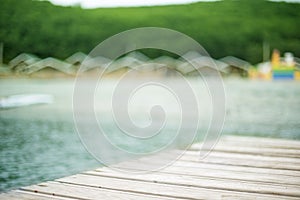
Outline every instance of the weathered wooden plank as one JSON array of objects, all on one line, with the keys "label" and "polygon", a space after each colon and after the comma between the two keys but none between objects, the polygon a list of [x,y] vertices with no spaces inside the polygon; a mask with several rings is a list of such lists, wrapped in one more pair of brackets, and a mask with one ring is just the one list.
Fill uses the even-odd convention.
[{"label": "weathered wooden plank", "polygon": [[[222,142],[220,142],[214,147],[213,151],[223,152],[232,153],[248,154],[255,155],[261,155],[270,156],[281,157],[300,158],[300,149],[293,149],[281,148],[261,147],[246,146],[248,145],[246,143],[244,146],[232,145],[230,146],[226,144],[222,144]],[[202,144],[193,144],[190,150],[194,150],[198,151],[202,148]]]},{"label": "weathered wooden plank", "polygon": [[[285,170],[268,168],[264,168],[244,166],[228,165],[208,163],[204,163],[200,161],[198,162],[193,162],[178,160],[171,166],[177,166],[184,169],[186,167],[190,167],[197,168],[194,170],[201,169],[206,169],[219,170],[228,171],[228,173],[245,172],[260,174],[275,175],[283,175],[295,177],[300,178],[300,171],[290,170]],[[154,162],[153,160],[152,163]]]},{"label": "weathered wooden plank", "polygon": [[224,137],[223,135],[220,141],[221,142],[229,146],[233,145],[240,146],[262,147],[280,148],[293,149],[300,149],[300,141],[296,140],[292,140],[273,138],[257,137],[243,136],[239,136],[225,135]]},{"label": "weathered wooden plank", "polygon": [[172,174],[172,175],[160,172],[144,174],[140,175],[138,174],[120,173],[106,169],[103,169],[103,171],[92,171],[86,172],[86,174],[104,176],[117,178],[121,178],[133,180],[146,181],[176,185],[192,186],[206,188],[227,190],[231,191],[250,192],[262,194],[274,194],[290,196],[300,196],[300,186],[296,185],[274,183],[270,183],[255,181],[238,180],[234,179],[224,178],[215,178],[199,176],[190,176],[179,174]]},{"label": "weathered wooden plank", "polygon": [[[73,199],[79,199],[100,200],[98,199],[105,200],[117,199],[132,200],[137,200],[141,199],[152,200],[156,200],[158,197],[139,193],[131,193],[127,191],[118,190],[118,189],[114,190],[110,190],[103,188],[99,187],[95,187],[83,186],[83,184],[79,185],[61,183],[52,181],[51,181],[40,184],[26,187],[21,189],[25,191],[35,192],[40,194],[44,194],[61,197],[65,197]],[[159,197],[160,199],[165,200],[170,199],[163,197]]]},{"label": "weathered wooden plank", "polygon": [[12,192],[4,193],[0,194],[0,200],[71,200],[70,198],[58,197],[51,195],[38,194],[36,193],[21,191],[10,191]]},{"label": "weathered wooden plank", "polygon": [[[290,170],[300,171],[300,164],[299,166],[297,162],[288,162],[278,161],[261,160],[259,158],[258,160],[254,159],[250,159],[245,156],[243,159],[243,157],[237,158],[229,158],[229,156],[225,158],[222,156],[214,156],[213,153],[201,160],[201,162],[206,163],[222,164],[240,166],[247,166],[265,168],[277,169]],[[183,156],[180,157],[180,160],[185,161],[199,162],[200,158],[200,156],[191,155],[192,153],[188,151],[186,152],[185,152]],[[195,153],[199,155],[198,152],[193,152]]]},{"label": "weathered wooden plank", "polygon": [[[89,186],[125,191],[136,193],[150,194],[154,195],[171,197],[172,198],[195,199],[220,199],[224,195],[232,195],[244,197],[248,197],[252,196],[252,198],[269,199],[271,198],[276,199],[284,198],[287,199],[298,199],[298,191],[293,191],[296,197],[290,196],[282,196],[250,193],[237,191],[230,191],[224,190],[207,188],[195,187],[191,184],[188,186],[179,185],[160,182],[168,177],[157,175],[154,179],[151,179],[152,174],[141,178],[142,181],[133,180],[139,176],[133,174],[132,179],[126,179],[110,177],[99,176],[95,176],[80,174],[57,180],[60,181],[59,182]],[[176,180],[181,182],[188,181],[184,178],[180,178]],[[168,176],[173,180],[176,179],[172,176]]]},{"label": "weathered wooden plank", "polygon": [[[279,162],[288,163],[292,163],[299,164],[300,166],[300,160],[299,158],[295,158],[278,156],[269,156],[253,154],[243,154],[232,152],[226,152],[214,151],[214,150],[207,153],[210,153],[206,156],[216,157],[231,158],[243,159],[261,161]],[[200,159],[200,150],[196,151],[186,150],[185,153],[186,155],[190,155],[194,156],[199,159]],[[174,150],[174,152],[176,151],[178,150]]]},{"label": "weathered wooden plank", "polygon": [[[206,157],[205,159],[200,162],[208,163],[223,164],[229,165],[244,166],[258,167],[263,168],[279,169],[288,170],[293,170],[298,171],[300,170],[300,166],[292,163],[274,162],[268,162],[251,160],[243,159],[235,159],[233,158],[231,159],[219,157]],[[194,161],[185,156],[181,157],[181,160],[192,161]],[[196,162],[197,162],[197,160],[193,160]]]},{"label": "weathered wooden plank", "polygon": [[[205,169],[226,170],[230,171],[234,173],[238,171],[245,172],[249,172],[261,174],[287,175],[288,176],[299,177],[300,175],[300,171],[288,169],[283,169],[269,168],[259,167],[254,165],[250,166],[246,166],[234,165],[234,163],[229,162],[229,164],[218,162],[211,163],[206,161],[208,159],[202,160],[198,160],[199,156],[196,155],[199,153],[194,153],[196,157],[194,158],[189,159],[189,157],[180,157],[180,159],[172,162],[169,165],[181,167],[184,169],[184,167],[192,167]],[[128,161],[128,163],[132,162],[136,165],[139,165],[141,163],[158,166],[162,164],[162,160],[166,159],[168,157],[173,157],[168,154],[170,153],[165,153],[167,154],[162,154],[155,156],[141,157],[143,158],[138,159],[138,163],[137,161]],[[240,165],[244,159],[249,159],[248,157],[242,158],[244,157],[238,157],[243,160],[239,163]],[[214,156],[214,154],[209,154],[209,157]],[[292,165],[296,165],[296,163],[292,163]],[[220,157],[216,157],[217,160]],[[250,162],[254,164],[256,163],[254,162]],[[255,162],[255,159],[251,159],[254,160]],[[268,160],[267,157],[266,160]]]},{"label": "weathered wooden plank", "polygon": [[[300,159],[296,158],[275,157],[271,156],[255,155],[244,154],[225,152],[220,152],[212,151],[208,153],[206,157],[201,159],[199,151],[185,151],[183,155],[180,159],[184,160],[197,161],[205,162],[213,159],[217,161],[218,160],[225,160],[223,159],[232,160],[239,160],[241,164],[242,163],[263,163],[267,164],[281,167],[285,169],[292,169],[299,170],[300,168]],[[174,152],[176,151],[175,149]]]},{"label": "weathered wooden plank", "polygon": [[[256,184],[264,183],[275,184],[297,185],[300,186],[300,177],[287,175],[275,174],[257,173],[246,171],[238,171],[226,170],[219,168],[218,170],[214,169],[196,167],[198,165],[181,167],[181,166],[172,165],[162,169],[158,171],[161,173],[167,173],[172,176],[173,174],[182,175],[195,176],[205,178],[223,179],[228,180],[232,180],[249,181],[256,182]],[[100,172],[105,171],[111,171],[111,169],[105,168],[102,168],[95,170]],[[140,162],[132,164],[139,165],[150,165],[146,162]]]},{"label": "weathered wooden plank", "polygon": [[[213,153],[200,160],[199,152],[187,151],[186,152],[182,151],[182,155],[175,151],[171,152],[164,152],[157,155],[149,156],[138,159],[142,162],[149,161],[148,164],[159,165],[162,167],[166,165],[170,165],[176,161],[176,156],[179,161],[195,163],[206,163],[223,165],[242,166],[257,168],[274,169],[296,171],[299,175],[300,168],[300,164],[293,162],[271,161],[266,159],[266,160],[260,159],[262,160],[257,160],[253,158],[251,159],[247,157],[241,157],[237,158],[231,157],[214,156]],[[115,166],[118,168],[122,167],[126,167],[127,169],[131,166],[133,169],[138,170],[139,165],[134,165],[130,162],[123,162]],[[145,170],[145,168],[141,168],[141,170]]]}]

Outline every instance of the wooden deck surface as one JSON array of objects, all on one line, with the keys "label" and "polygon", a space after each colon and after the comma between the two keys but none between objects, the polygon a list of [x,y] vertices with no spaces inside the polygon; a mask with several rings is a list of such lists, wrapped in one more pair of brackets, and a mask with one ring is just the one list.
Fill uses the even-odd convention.
[{"label": "wooden deck surface", "polygon": [[[63,199],[67,200],[74,199],[93,199],[97,200],[126,199],[140,199],[144,200],[165,199],[226,199],[230,200],[239,199],[300,199],[300,141],[294,141],[277,139],[249,137],[223,136],[215,149],[204,159],[199,161],[199,154],[200,144],[194,144],[181,158],[171,165],[156,172],[140,174],[125,173],[116,171],[106,167],[43,183],[36,185],[24,187],[7,193],[0,194],[0,200],[28,200],[39,199],[43,200],[56,199]],[[158,166],[163,156],[139,158],[139,162],[131,161],[126,162],[122,167],[126,168],[134,165],[141,168],[148,165],[157,163]]]}]

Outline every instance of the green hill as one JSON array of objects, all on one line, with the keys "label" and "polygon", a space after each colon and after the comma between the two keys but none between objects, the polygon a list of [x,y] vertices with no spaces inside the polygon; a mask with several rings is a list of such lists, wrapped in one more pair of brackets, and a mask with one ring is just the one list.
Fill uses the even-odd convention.
[{"label": "green hill", "polygon": [[[262,61],[262,45],[263,41],[269,42],[271,49],[276,48],[280,50],[293,52],[296,56],[300,57],[300,4],[295,3],[273,2],[258,0],[229,0],[214,2],[202,2],[185,5],[162,6],[129,8],[113,8],[83,9],[79,7],[67,7],[55,6],[48,2],[42,1],[20,0],[0,0],[1,9],[0,16],[0,42],[4,42],[4,58],[6,62],[21,52],[33,53],[43,58],[49,56],[64,58],[77,51],[82,51],[87,53],[100,42],[112,35],[131,28],[151,26],[165,27],[180,31],[192,37],[202,44],[213,57],[218,58],[228,55],[234,55],[254,63]],[[155,57],[162,53],[157,51],[148,51],[148,56]]]}]

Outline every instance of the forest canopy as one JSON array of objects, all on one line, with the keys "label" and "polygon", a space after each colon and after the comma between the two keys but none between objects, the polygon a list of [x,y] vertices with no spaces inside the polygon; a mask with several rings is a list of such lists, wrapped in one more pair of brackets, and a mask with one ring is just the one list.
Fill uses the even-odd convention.
[{"label": "forest canopy", "polygon": [[[212,2],[201,2],[183,5],[155,6],[148,7],[83,9],[79,6],[68,7],[56,6],[46,1],[16,0],[0,0],[1,7],[0,18],[0,41],[4,46],[4,61],[7,62],[17,55],[24,52],[35,54],[42,58],[50,56],[63,59],[78,51],[88,53],[98,44],[107,38],[122,31],[133,28],[153,26],[173,29],[186,34],[199,42],[213,58],[219,58],[229,55],[236,56],[254,63],[262,61],[262,49],[263,43],[269,44],[271,49],[275,48],[283,52],[293,52],[298,58],[300,54],[300,4],[295,3],[275,2],[260,0],[228,0]],[[159,56],[164,52],[158,51],[145,51],[150,58]]]}]

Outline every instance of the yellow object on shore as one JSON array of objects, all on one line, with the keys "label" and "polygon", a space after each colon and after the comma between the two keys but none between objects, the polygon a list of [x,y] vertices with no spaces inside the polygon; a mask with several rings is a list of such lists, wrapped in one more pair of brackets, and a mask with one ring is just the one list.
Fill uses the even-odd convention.
[{"label": "yellow object on shore", "polygon": [[300,71],[295,71],[295,72],[294,76],[295,80],[300,80]]},{"label": "yellow object on shore", "polygon": [[275,49],[272,54],[272,58],[271,63],[273,67],[276,67],[280,65],[280,52],[276,49]]},{"label": "yellow object on shore", "polygon": [[263,74],[260,74],[260,78],[264,80],[272,80],[272,73],[267,73]]}]

